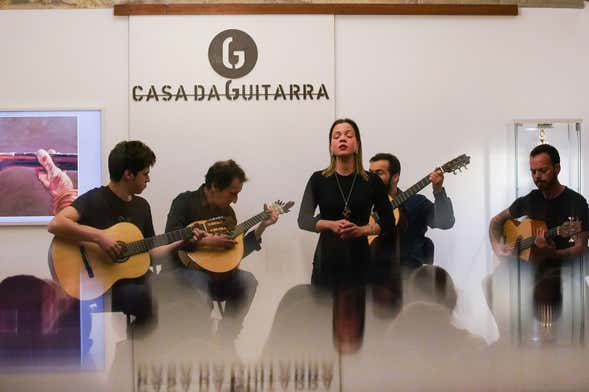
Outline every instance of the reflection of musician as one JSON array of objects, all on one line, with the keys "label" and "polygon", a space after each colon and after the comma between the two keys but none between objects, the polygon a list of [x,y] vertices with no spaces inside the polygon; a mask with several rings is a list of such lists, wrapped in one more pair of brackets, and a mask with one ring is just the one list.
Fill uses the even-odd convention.
[{"label": "reflection of musician", "polygon": [[[226,218],[228,226],[232,229],[236,222],[235,212],[230,205],[236,202],[246,179],[244,171],[232,160],[217,162],[210,167],[205,177],[205,183],[195,191],[186,191],[177,196],[172,203],[166,223],[166,231],[184,228],[192,222],[222,216]],[[222,274],[214,274],[199,268],[191,269],[185,268],[177,258],[175,272],[182,285],[195,287],[202,293],[216,301],[226,301],[223,318],[219,326],[219,335],[234,340],[241,329],[243,320],[248,311],[256,291],[257,281],[252,273],[238,269]],[[262,222],[244,237],[244,257],[255,250],[259,250],[263,231],[278,220],[278,214],[272,210],[270,218]],[[193,250],[201,246],[211,248],[226,249],[235,246],[235,241],[227,235],[208,235],[188,246]]]},{"label": "reflection of musician", "polygon": [[540,343],[551,342],[556,339],[555,333],[558,329],[557,326],[562,313],[562,303],[563,299],[561,287],[560,276],[553,275],[549,275],[534,283],[533,296],[533,311],[536,322],[531,325],[536,325],[537,328],[532,329],[533,339]]},{"label": "reflection of musician", "polygon": [[[86,241],[95,243],[114,260],[122,253],[122,246],[101,230],[120,222],[130,222],[139,228],[144,237],[154,236],[154,231],[150,207],[146,200],[138,196],[148,184],[150,167],[155,163],[156,157],[152,150],[140,141],[125,141],[116,145],[109,155],[109,166],[110,181],[108,185],[93,189],[80,196],[69,206],[58,213],[49,224],[48,230],[54,235],[77,241]],[[135,316],[137,324],[149,321],[153,314],[151,295],[146,274],[141,278],[120,280],[112,287],[112,302],[113,308]],[[155,248],[150,251],[151,256],[159,256],[180,246],[181,241],[163,247]],[[55,177],[50,176],[45,180],[49,185]]]},{"label": "reflection of musician", "polygon": [[438,360],[459,360],[455,363],[449,362],[444,365],[459,366],[452,370],[462,369],[465,359],[462,355],[484,347],[485,343],[482,339],[470,333],[455,326],[452,314],[457,302],[457,293],[451,276],[443,268],[436,266],[424,265],[412,272],[407,282],[408,286],[408,296],[406,304],[391,329],[391,337],[399,347],[398,353],[402,356],[408,353],[407,364],[411,363],[410,357],[415,356],[419,358],[419,369],[426,365],[420,361],[432,361],[432,366],[440,365],[445,366]]},{"label": "reflection of musician", "polygon": [[[406,222],[403,226],[399,224],[400,252],[402,267],[416,268],[425,263],[431,264],[433,260],[432,249],[428,249],[429,241],[425,236],[428,226],[432,228],[449,229],[453,227],[455,221],[452,202],[447,196],[443,186],[444,176],[442,170],[434,170],[430,175],[429,179],[433,184],[434,204],[424,196],[419,194],[412,195],[399,209]],[[378,153],[370,159],[370,171],[378,175],[385,184],[388,191],[389,199],[393,199],[403,191],[398,188],[401,168],[399,160],[394,155],[386,153]]]},{"label": "reflection of musician", "polygon": [[65,364],[68,360],[73,366],[90,349],[92,342],[90,335],[91,319],[89,313],[82,310],[78,301],[68,296],[57,284],[28,275],[17,275],[6,278],[0,282],[0,314],[4,315],[0,319],[0,365],[13,367],[21,365],[31,366]]},{"label": "reflection of musician", "polygon": [[[351,277],[356,279],[363,274],[368,258],[369,248],[366,236],[380,233],[382,228],[384,232],[394,232],[395,224],[390,204],[387,199],[384,187],[378,177],[365,171],[362,165],[361,139],[358,127],[354,121],[347,119],[340,119],[333,123],[329,132],[330,154],[331,158],[329,167],[324,170],[313,173],[305,188],[298,219],[298,224],[301,229],[320,233],[313,261],[312,283],[322,285],[331,285],[341,278]],[[382,219],[382,223],[369,224],[369,217],[373,205]],[[318,205],[321,215],[313,216]]]},{"label": "reflection of musician", "polygon": [[333,336],[334,344],[340,353],[347,354],[351,354],[357,352],[362,346],[364,335],[365,323],[366,295],[366,286],[362,284],[340,285],[333,293]]},{"label": "reflection of musician", "polygon": [[[517,317],[522,327],[534,325],[533,314],[541,309],[558,309],[562,291],[562,262],[566,259],[572,260],[581,255],[587,243],[587,231],[589,227],[589,211],[586,200],[579,194],[561,184],[557,178],[561,168],[559,153],[553,146],[543,144],[534,148],[530,153],[530,171],[537,188],[526,195],[515,200],[508,209],[502,211],[491,219],[489,227],[489,234],[492,247],[496,255],[501,257],[516,256],[514,246],[502,242],[502,227],[508,219],[526,216],[532,219],[542,221],[550,228],[561,225],[571,217],[581,220],[582,232],[576,235],[576,243],[570,243],[567,238],[557,237],[553,240],[544,238],[545,230],[540,228],[526,236],[536,236],[532,249],[530,263],[519,263],[517,257],[510,258],[500,264],[493,273],[493,279],[487,279],[483,282],[487,301],[492,306],[493,285],[508,282],[512,276],[517,276],[517,284],[520,291],[522,307],[517,309],[520,313]],[[494,312],[502,335],[507,335],[513,321],[504,320],[499,308]],[[542,304],[542,298],[547,292],[552,299]],[[557,308],[552,308],[551,300],[556,300]],[[512,269],[517,268],[517,275]],[[531,336],[535,340],[539,336]],[[549,287],[548,291],[543,289]]]},{"label": "reflection of musician", "polygon": [[538,189],[514,201],[512,205],[492,218],[490,223],[489,232],[492,248],[498,256],[510,256],[515,251],[513,247],[501,241],[503,224],[509,219],[525,216],[545,222],[548,229],[563,224],[570,216],[581,221],[582,232],[578,234],[574,245],[565,238],[557,237],[554,241],[545,239],[545,229],[540,229],[535,233],[534,252],[537,261],[557,261],[566,258],[580,256],[587,243],[589,227],[589,211],[587,203],[584,197],[561,184],[557,178],[561,168],[559,153],[553,146],[543,144],[534,148],[530,154],[530,169],[532,177]]},{"label": "reflection of musician", "polygon": [[306,357],[315,358],[330,358],[337,351],[344,354],[351,354],[357,352],[362,346],[364,338],[366,303],[366,285],[358,284],[340,285],[332,290],[325,290],[315,285],[303,284],[291,288],[285,293],[277,307],[273,323],[266,343],[263,352],[264,357],[284,360],[301,359]]}]

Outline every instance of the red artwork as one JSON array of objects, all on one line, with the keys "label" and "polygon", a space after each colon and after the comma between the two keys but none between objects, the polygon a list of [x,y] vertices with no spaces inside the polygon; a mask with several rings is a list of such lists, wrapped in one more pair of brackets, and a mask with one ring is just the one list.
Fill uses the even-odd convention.
[{"label": "red artwork", "polygon": [[78,180],[77,175],[78,153],[78,118],[74,116],[55,117],[51,116],[32,117],[0,117],[0,217],[16,217],[49,216],[53,215],[60,198],[66,198],[71,201],[71,196],[76,192]]}]

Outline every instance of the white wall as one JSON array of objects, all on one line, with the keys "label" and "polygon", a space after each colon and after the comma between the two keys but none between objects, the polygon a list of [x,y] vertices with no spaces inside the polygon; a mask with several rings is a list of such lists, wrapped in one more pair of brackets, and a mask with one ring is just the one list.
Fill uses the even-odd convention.
[{"label": "white wall", "polygon": [[[463,294],[459,318],[472,330],[492,339],[494,330],[482,301],[479,281],[491,270],[492,260],[486,233],[489,218],[512,200],[511,120],[517,118],[589,118],[589,56],[586,39],[589,35],[589,10],[522,9],[519,17],[440,17],[348,16],[335,18],[335,57],[336,115],[354,117],[361,127],[366,159],[373,153],[386,150],[397,154],[403,163],[402,185],[409,185],[437,165],[461,153],[472,155],[470,171],[446,178],[446,187],[454,202],[457,222],[453,231],[432,233],[438,262],[449,270]],[[0,79],[0,108],[104,107],[103,161],[114,144],[128,135],[128,18],[115,18],[110,10],[48,10],[44,11],[0,11],[0,52],[2,56]],[[43,227],[1,227],[0,278],[20,273],[49,277],[46,259],[49,236]],[[311,170],[324,164],[314,152],[307,160],[311,147],[326,152],[327,145],[322,145],[329,123],[316,124],[317,139],[292,145],[300,155],[301,178],[307,178]],[[250,171],[252,182],[246,185],[255,197],[243,199],[240,208],[244,215],[258,209],[257,180],[265,185],[284,180],[276,170],[271,175]],[[303,263],[308,274],[314,241],[309,237],[294,256],[287,256],[295,263]],[[261,286],[251,314],[272,312],[272,308],[264,308],[265,289]],[[291,233],[278,227],[269,237],[277,243],[288,243]],[[166,212],[171,200],[162,200],[147,191],[146,197],[154,197],[153,209]],[[167,142],[153,138],[155,152],[171,150]],[[260,263],[255,269],[280,274],[272,264]],[[200,182],[196,177],[192,183],[174,185],[180,190]],[[162,230],[164,217],[158,216],[156,231]],[[302,191],[304,180],[288,186]],[[296,132],[294,122],[280,132]],[[309,276],[299,275],[295,280],[306,280]],[[159,153],[158,161],[170,158]],[[108,177],[103,163],[103,180]],[[583,151],[588,151],[586,137]]]},{"label": "white wall", "polygon": [[[492,268],[492,258],[487,234],[489,218],[510,204],[514,197],[512,120],[524,118],[589,118],[589,52],[586,45],[589,32],[589,10],[522,9],[519,17],[385,17],[345,16],[336,18],[336,111],[339,116],[350,116],[358,121],[362,131],[365,156],[384,151],[395,153],[402,163],[401,188],[410,186],[434,167],[462,153],[472,156],[469,170],[456,176],[446,176],[445,186],[454,204],[457,225],[450,231],[429,231],[436,245],[436,262],[448,270],[463,293],[458,316],[470,329],[492,339],[495,334],[480,291],[480,281]],[[589,145],[589,138],[584,138],[584,152]],[[583,183],[587,183],[589,173],[585,169]],[[423,192],[431,197],[431,189]]]},{"label": "white wall", "polygon": [[[127,82],[128,78],[128,19],[114,17],[111,9],[95,10],[0,11],[0,48],[1,58],[0,87],[0,109],[88,108],[99,107],[103,109],[103,123],[102,146],[103,154],[108,152],[117,141],[127,138],[128,130]],[[26,227],[0,227],[2,250],[0,257],[0,279],[11,275],[23,273],[46,277],[50,276],[47,266],[47,253],[50,237],[44,226]],[[103,164],[103,180],[109,178],[105,158]]]}]

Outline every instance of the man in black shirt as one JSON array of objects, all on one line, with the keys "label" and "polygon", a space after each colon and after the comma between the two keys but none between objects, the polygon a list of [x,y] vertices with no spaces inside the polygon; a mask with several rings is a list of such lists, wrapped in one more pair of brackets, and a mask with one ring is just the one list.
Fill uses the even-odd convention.
[{"label": "man in black shirt", "polygon": [[564,224],[570,218],[574,218],[580,221],[581,232],[576,235],[574,243],[569,242],[567,238],[556,237],[554,241],[545,239],[545,230],[540,229],[537,233],[533,233],[536,237],[532,253],[536,261],[559,262],[565,259],[580,256],[587,245],[589,226],[589,210],[587,202],[583,196],[566,187],[559,182],[558,177],[560,170],[560,158],[557,149],[544,143],[534,148],[530,154],[530,169],[532,177],[538,189],[532,191],[528,194],[515,200],[512,205],[492,218],[490,223],[489,234],[492,247],[497,256],[512,256],[515,248],[502,242],[502,227],[506,220],[524,216],[545,222],[548,229]]},{"label": "man in black shirt", "polygon": [[[502,211],[491,219],[489,227],[490,241],[495,254],[505,260],[496,269],[491,276],[483,281],[487,302],[493,309],[501,335],[509,336],[515,318],[521,330],[519,334],[520,339],[529,335],[536,341],[542,341],[545,336],[550,337],[558,328],[552,326],[557,324],[563,299],[562,286],[562,269],[566,260],[568,265],[580,257],[587,245],[589,225],[589,208],[584,197],[563,185],[559,182],[558,177],[561,167],[559,153],[553,146],[542,144],[533,149],[530,154],[530,171],[537,189],[515,200],[510,207]],[[519,262],[519,256],[513,246],[502,241],[503,224],[508,220],[523,216],[544,222],[548,229],[561,225],[570,218],[579,219],[581,232],[574,236],[574,243],[569,242],[569,238],[545,239],[545,229],[539,229],[534,233],[529,233],[536,237],[533,246],[529,263]],[[512,312],[511,319],[506,318],[501,305],[495,309],[493,303],[493,286],[497,284],[501,285],[509,282],[511,287],[518,287],[517,315]],[[500,291],[512,290],[499,285]],[[538,320],[543,328],[537,328]]]},{"label": "man in black shirt", "polygon": [[[54,235],[77,241],[86,241],[95,243],[115,261],[122,251],[122,246],[102,230],[120,222],[129,222],[138,227],[144,237],[154,237],[154,231],[150,207],[146,200],[138,196],[146,187],[150,179],[148,174],[156,159],[155,155],[151,149],[140,141],[124,141],[117,144],[110,153],[108,163],[110,178],[108,185],[92,189],[79,197],[69,206],[60,211],[49,224],[48,231]],[[146,275],[135,279],[123,279],[115,283],[112,288],[112,308],[134,316],[136,324],[142,324],[153,318],[153,308],[151,292]],[[153,257],[159,257],[178,248],[183,245],[184,241],[178,241],[172,244],[152,249],[149,254]]]},{"label": "man in black shirt", "polygon": [[[244,171],[232,160],[217,162],[209,168],[203,184],[196,191],[187,191],[180,194],[173,200],[166,223],[166,231],[184,228],[193,222],[221,216],[225,217],[228,228],[232,230],[236,224],[236,215],[230,205],[236,202],[246,179]],[[179,283],[174,289],[188,288],[187,297],[203,294],[209,301],[226,302],[223,317],[218,328],[218,334],[232,342],[241,329],[244,318],[248,311],[256,291],[257,281],[253,274],[238,268],[222,274],[207,271],[192,263],[189,268],[184,266],[176,256],[173,272]],[[271,211],[271,217],[258,225],[255,230],[249,232],[245,235],[243,257],[260,248],[262,234],[266,228],[277,221],[278,215],[275,211]],[[228,235],[207,235],[202,238],[187,245],[188,250],[194,250],[201,246],[209,248],[230,249],[237,243]],[[164,278],[169,271],[164,271]],[[194,287],[199,292],[194,292]]]},{"label": "man in black shirt", "polygon": [[[417,194],[413,195],[399,207],[402,222],[397,223],[398,229],[401,265],[406,269],[413,270],[424,264],[431,264],[433,260],[431,240],[425,236],[428,227],[446,230],[452,228],[455,222],[452,203],[443,186],[444,176],[442,171],[435,170],[429,175],[433,186],[434,204],[423,195]],[[393,155],[388,153],[378,153],[370,159],[370,171],[378,175],[386,185],[390,201],[403,192],[398,187],[401,169],[399,160]]]}]

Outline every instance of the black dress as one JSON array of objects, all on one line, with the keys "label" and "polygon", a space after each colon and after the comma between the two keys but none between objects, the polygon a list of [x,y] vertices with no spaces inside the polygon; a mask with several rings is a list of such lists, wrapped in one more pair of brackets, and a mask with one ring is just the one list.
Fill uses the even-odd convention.
[{"label": "black dress", "polygon": [[[317,233],[315,226],[319,219],[336,220],[344,219],[343,212],[345,204],[344,199],[350,194],[348,205],[351,215],[346,219],[359,226],[367,225],[373,205],[381,219],[379,223],[383,234],[392,235],[395,230],[393,212],[383,183],[378,176],[368,172],[368,180],[364,180],[361,176],[353,174],[343,176],[336,174],[326,177],[319,170],[312,175],[307,184],[301,204],[298,220],[299,228]],[[339,282],[353,280],[357,281],[363,279],[369,258],[369,248],[367,238],[362,237],[346,240],[342,240],[334,233],[330,231],[322,231],[315,251],[313,263],[312,283],[324,286],[330,286]],[[315,215],[316,206],[319,206],[319,214]],[[336,175],[341,187],[341,193],[336,180]]]}]

